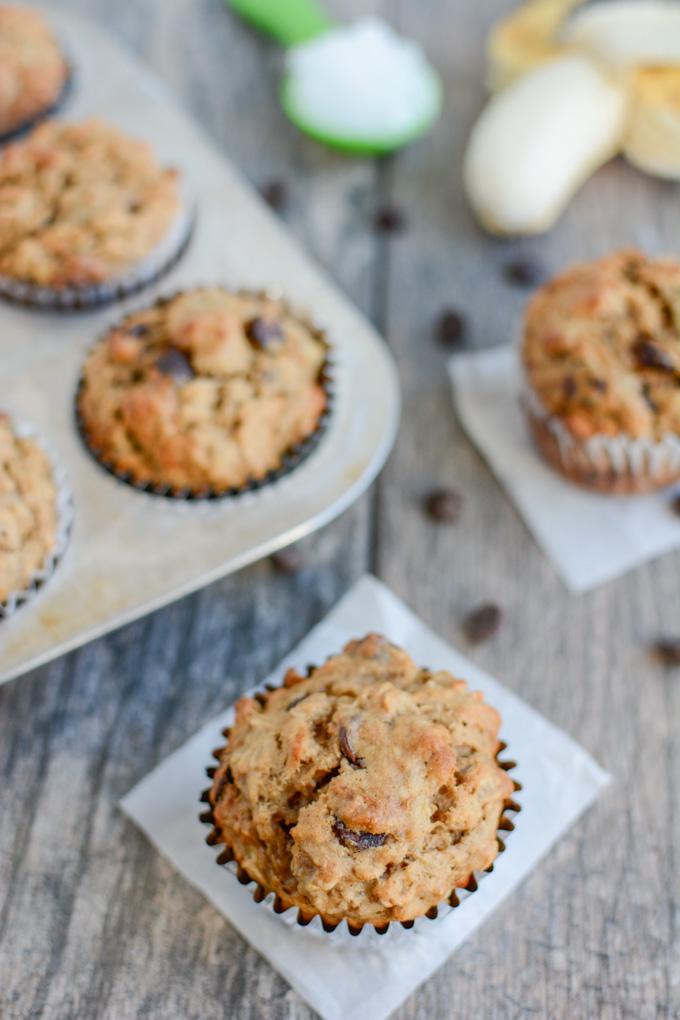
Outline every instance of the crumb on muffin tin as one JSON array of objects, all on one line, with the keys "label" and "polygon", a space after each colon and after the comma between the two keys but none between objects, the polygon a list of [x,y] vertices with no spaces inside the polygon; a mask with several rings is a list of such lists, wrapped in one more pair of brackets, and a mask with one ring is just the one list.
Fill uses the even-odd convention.
[{"label": "crumb on muffin tin", "polygon": [[86,360],[77,399],[78,424],[86,444],[103,466],[132,484],[161,495],[207,498],[230,494],[261,485],[295,466],[315,443],[329,408],[328,347],[321,331],[279,299],[258,293],[229,291],[218,286],[184,291],[128,316],[97,343]]},{"label": "crumb on muffin tin", "polygon": [[218,763],[204,798],[211,807],[202,819],[214,825],[207,842],[226,846],[217,862],[236,859],[241,880],[257,882],[260,896],[273,891],[278,912],[296,906],[301,924],[319,915],[328,931],[344,920],[354,935],[367,923],[382,932],[393,921],[409,927],[418,916],[435,916],[438,903],[448,900],[455,906],[455,889],[474,888],[474,872],[489,869],[501,848],[497,829],[513,827],[502,812],[519,809],[511,797],[518,787],[506,773],[513,763],[498,764],[500,715],[464,682],[445,672],[418,668],[408,654],[378,634],[349,642],[342,652],[303,676],[290,669],[283,686],[238,702],[226,747],[215,752]]}]

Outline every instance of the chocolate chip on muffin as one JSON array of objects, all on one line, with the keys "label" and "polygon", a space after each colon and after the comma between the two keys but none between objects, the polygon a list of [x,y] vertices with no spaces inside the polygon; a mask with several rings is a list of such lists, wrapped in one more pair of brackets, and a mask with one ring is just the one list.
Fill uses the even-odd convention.
[{"label": "chocolate chip on muffin", "polygon": [[[263,480],[293,461],[296,451],[318,431],[328,403],[324,380],[328,349],[321,333],[279,301],[253,294],[233,293],[219,287],[191,290],[128,316],[93,348],[85,364],[78,399],[79,422],[87,444],[100,461],[120,475],[130,476],[135,483],[173,492],[203,495],[229,492]],[[260,342],[252,343],[254,322]]]},{"label": "chocolate chip on muffin", "polygon": [[[497,831],[515,786],[497,760],[499,715],[463,682],[446,672],[418,668],[409,655],[378,634],[354,641],[305,676],[290,669],[282,686],[256,698],[241,698],[208,795],[213,842],[225,844],[244,877],[275,893],[282,908],[296,906],[306,919],[317,914],[330,927],[345,919],[352,929],[367,923],[380,927],[397,920],[409,924],[470,883],[475,871],[488,868],[498,853]],[[222,783],[228,770],[234,783]]]}]

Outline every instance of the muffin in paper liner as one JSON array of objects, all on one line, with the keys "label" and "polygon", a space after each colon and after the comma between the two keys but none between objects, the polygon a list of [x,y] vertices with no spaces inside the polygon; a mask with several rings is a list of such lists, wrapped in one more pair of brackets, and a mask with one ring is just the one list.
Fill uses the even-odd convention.
[{"label": "muffin in paper liner", "polygon": [[146,257],[117,277],[95,284],[54,288],[0,274],[0,297],[12,303],[48,312],[74,312],[91,310],[129,297],[155,283],[173,268],[182,258],[190,244],[194,231],[197,214],[196,204],[184,185],[182,189],[182,206],[164,239]]},{"label": "muffin in paper liner", "polygon": [[618,495],[631,495],[647,493],[667,487],[680,480],[680,437],[670,434],[658,441],[620,435],[616,436],[596,435],[583,440],[575,437],[557,417],[546,409],[538,396],[525,378],[521,400],[535,445],[542,456],[551,466],[568,480],[584,488],[600,493]]},{"label": "muffin in paper liner", "polygon": [[[326,405],[318,420],[314,431],[282,453],[280,464],[259,478],[252,478],[241,485],[222,490],[208,485],[200,489],[176,488],[170,485],[162,485],[136,477],[129,471],[122,470],[98,448],[92,440],[80,409],[80,399],[84,384],[84,376],[80,378],[75,396],[74,407],[76,427],[85,448],[99,466],[114,478],[137,492],[160,498],[167,503],[184,504],[214,504],[250,493],[255,493],[274,483],[290,476],[317,449],[325,434],[333,413],[336,389],[332,347],[327,340],[325,328],[305,312],[290,305],[277,290],[252,290],[241,288],[233,292],[238,295],[279,302],[285,312],[300,321],[325,346],[326,356],[318,378],[326,396]],[[163,306],[185,293],[205,288],[209,285],[200,286],[185,288],[159,298],[151,307]],[[114,322],[96,342],[101,342],[115,326]],[[126,314],[123,321],[136,312]]]},{"label": "muffin in paper liner", "polygon": [[54,101],[42,110],[3,133],[0,133],[0,146],[21,138],[43,121],[55,116],[61,112],[70,99],[74,91],[76,74],[72,61],[67,59],[67,74],[59,94]]},{"label": "muffin in paper liner", "polygon": [[[336,938],[361,936],[372,941],[377,937],[399,938],[416,926],[446,917],[479,887],[494,870],[495,860],[484,870],[471,872],[466,883],[453,888],[446,899],[434,904],[423,914],[406,921],[389,921],[379,925],[367,921],[359,925],[352,924],[348,918],[343,921],[327,918],[319,912],[307,912],[252,877],[238,859],[232,847],[228,845],[213,812],[214,802],[212,796],[213,785],[201,792],[200,800],[205,806],[199,817],[200,823],[212,826],[206,838],[207,845],[221,847],[215,862],[230,871],[242,885],[255,885],[252,895],[255,902],[268,905],[286,924],[307,928],[317,936],[327,937],[337,931]],[[513,796],[523,788],[521,784],[513,779],[513,795],[504,801],[497,826],[497,856],[505,851],[507,841],[515,826],[508,813],[518,814],[522,807]],[[507,773],[517,767],[516,761],[501,760],[499,756],[508,748],[501,740],[495,757],[498,765]],[[227,727],[221,732],[228,742],[212,751],[212,756],[219,763],[227,746],[232,727]],[[280,685],[267,685],[263,690],[253,695],[255,700],[263,703],[267,692],[277,690]],[[206,767],[207,776],[212,780],[218,769],[217,765]]]},{"label": "muffin in paper liner", "polygon": [[67,550],[74,518],[74,506],[73,499],[66,475],[50,447],[36,430],[26,424],[12,425],[13,432],[18,436],[32,439],[40,446],[49,459],[52,469],[56,490],[57,508],[57,531],[54,545],[41,568],[32,575],[31,582],[26,588],[10,593],[9,597],[0,603],[0,621],[8,619],[20,608],[36,596],[52,576]]}]

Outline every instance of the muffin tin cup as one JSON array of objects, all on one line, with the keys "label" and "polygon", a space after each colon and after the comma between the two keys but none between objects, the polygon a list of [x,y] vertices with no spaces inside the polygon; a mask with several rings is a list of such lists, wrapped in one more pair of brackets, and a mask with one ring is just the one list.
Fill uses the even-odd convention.
[{"label": "muffin tin cup", "polygon": [[164,240],[141,262],[117,278],[100,283],[81,286],[69,286],[56,289],[0,274],[0,297],[12,303],[42,311],[53,312],[66,312],[89,311],[131,296],[156,282],[178,263],[190,244],[196,222],[196,207],[194,202],[185,196],[182,207]]},{"label": "muffin tin cup", "polygon": [[558,418],[549,413],[526,380],[521,400],[535,444],[545,460],[558,472],[574,483],[592,491],[616,495],[634,495],[663,489],[680,480],[680,438],[670,434],[658,441],[620,436],[596,435],[582,441],[573,436]]},{"label": "muffin tin cup", "polygon": [[[349,936],[368,938],[402,935],[421,923],[445,917],[478,889],[479,885],[494,871],[494,861],[483,871],[471,873],[465,884],[456,886],[445,899],[434,905],[424,914],[412,920],[389,922],[379,925],[368,922],[355,926],[348,920],[329,918],[317,912],[306,912],[291,902],[287,903],[281,896],[252,877],[238,860],[232,847],[227,844],[216,822],[210,800],[211,786],[201,793],[200,800],[206,807],[199,815],[199,822],[212,826],[206,838],[207,845],[221,848],[216,860],[217,865],[228,868],[241,885],[254,885],[253,900],[257,903],[267,904],[276,915],[289,915],[281,918],[286,924],[308,928],[326,938],[336,932],[336,937],[343,937],[345,925]],[[508,837],[516,827],[507,813],[520,813],[521,805],[512,797],[504,803],[497,829],[498,854],[504,853]],[[499,758],[508,746],[501,741],[496,756],[497,764],[505,771],[512,771],[518,763]],[[212,757],[219,763],[227,744],[214,749]],[[206,772],[211,780],[219,766],[208,766]],[[513,780],[514,793],[521,791],[522,785]],[[227,741],[232,730],[227,726],[222,732]],[[267,685],[265,692],[279,689],[274,685]],[[255,700],[264,699],[265,693],[254,694]]]},{"label": "muffin tin cup", "polygon": [[[258,479],[251,479],[242,485],[224,490],[207,487],[201,490],[178,489],[137,478],[130,472],[121,470],[111,461],[105,458],[99,449],[91,443],[85,423],[80,412],[80,394],[84,384],[83,377],[79,380],[74,403],[75,420],[78,433],[86,449],[100,467],[117,480],[137,492],[156,497],[168,504],[183,505],[210,505],[259,491],[289,476],[317,449],[325,434],[332,416],[335,397],[334,363],[327,344],[328,353],[319,377],[327,398],[327,404],[317,423],[315,430],[307,437],[284,452],[279,466]],[[320,339],[326,344],[326,331],[307,315],[283,302],[286,310],[300,320]],[[268,291],[249,291],[241,288],[237,293],[282,301],[279,295]],[[159,299],[157,303],[166,303],[183,293],[185,288]]]},{"label": "muffin tin cup", "polygon": [[0,133],[0,147],[20,139],[41,123],[60,113],[73,94],[75,74],[73,65],[69,60],[67,74],[59,94],[52,103],[31,117],[4,133]]},{"label": "muffin tin cup", "polygon": [[74,518],[74,506],[73,499],[66,475],[50,447],[36,430],[26,425],[18,425],[13,427],[15,434],[20,437],[34,439],[47,455],[52,467],[57,493],[57,530],[54,547],[48,555],[41,569],[34,573],[30,583],[26,588],[11,593],[7,599],[0,602],[0,621],[8,619],[19,609],[35,597],[50,579],[67,551]]}]

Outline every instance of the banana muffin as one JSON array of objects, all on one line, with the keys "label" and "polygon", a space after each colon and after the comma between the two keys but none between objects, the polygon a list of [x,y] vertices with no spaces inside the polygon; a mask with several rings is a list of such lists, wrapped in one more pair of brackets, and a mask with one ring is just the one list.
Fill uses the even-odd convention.
[{"label": "banana muffin", "polygon": [[346,920],[351,930],[369,923],[380,929],[391,922],[409,923],[470,884],[475,871],[490,867],[499,850],[497,834],[504,809],[512,804],[513,782],[498,763],[500,715],[464,682],[446,672],[418,668],[408,654],[376,633],[348,643],[342,652],[304,676],[290,669],[283,686],[258,697],[241,699],[209,793],[210,818],[215,828],[209,842],[224,843],[247,876],[278,896],[280,908],[297,907],[303,919],[319,915],[328,926]]},{"label": "banana muffin", "polygon": [[12,5],[0,5],[0,138],[19,130],[49,112],[60,99],[69,76],[68,66],[60,47],[41,14],[36,11]]},{"label": "banana muffin", "polygon": [[58,527],[57,488],[51,464],[47,456],[34,439],[17,435],[13,430],[9,418],[0,412],[0,609],[13,596],[29,588],[37,573],[44,569],[56,546]]},{"label": "banana muffin", "polygon": [[328,346],[319,332],[280,301],[254,294],[236,293],[220,288],[203,288],[184,292],[128,316],[96,345],[86,361],[78,397],[79,420],[86,443],[104,465],[137,484],[165,493],[199,496],[226,494],[263,481],[297,461],[318,431],[328,403],[324,381]]},{"label": "banana muffin", "polygon": [[569,479],[596,491],[616,493],[640,492],[667,486],[680,478],[680,263],[671,259],[651,259],[638,251],[620,251],[592,263],[574,266],[542,287],[529,303],[524,322],[523,359],[528,384],[527,405],[530,425],[537,446],[549,463]]},{"label": "banana muffin", "polygon": [[[97,300],[104,293],[115,296],[148,281],[175,256],[185,237],[187,212],[183,202],[178,171],[162,167],[149,146],[94,118],[78,123],[51,122],[40,125],[26,139],[9,144],[0,154],[0,290],[4,295],[29,300],[40,295],[78,292],[86,303]],[[105,284],[115,284],[119,289],[100,290]]]}]

